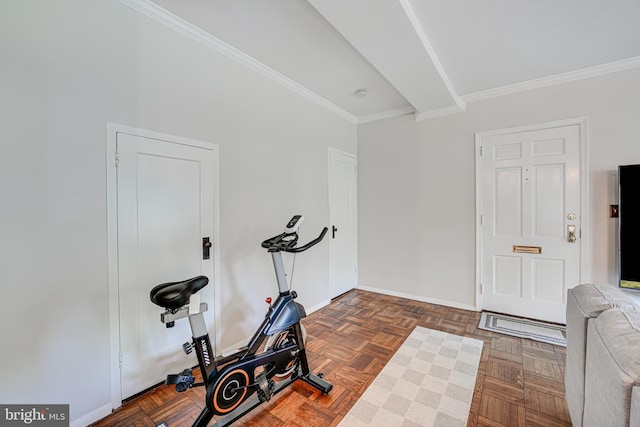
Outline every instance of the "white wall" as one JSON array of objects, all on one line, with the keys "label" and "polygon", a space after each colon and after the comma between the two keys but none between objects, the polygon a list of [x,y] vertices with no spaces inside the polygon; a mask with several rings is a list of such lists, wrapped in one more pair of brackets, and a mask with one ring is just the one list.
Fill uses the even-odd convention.
[{"label": "white wall", "polygon": [[582,281],[616,283],[616,246],[617,220],[608,218],[608,205],[617,201],[616,174],[618,165],[640,163],[640,70],[636,69],[468,104],[466,112],[431,120],[417,122],[409,115],[358,126],[359,179],[359,284],[364,286],[461,307],[475,305],[475,196],[474,133],[583,116],[588,117],[588,141],[590,180],[591,229],[582,231],[591,238],[591,256],[585,260],[593,273]]},{"label": "white wall", "polygon": [[[258,247],[261,240],[279,232],[293,213],[303,213],[306,217],[301,239],[313,238],[328,221],[327,190],[327,145],[355,153],[356,127],[309,101],[113,0],[92,1],[72,0],[4,0],[0,6],[0,119],[3,141],[0,145],[0,192],[1,198],[0,263],[2,279],[0,403],[70,403],[72,421],[87,423],[110,407],[110,395],[106,207],[106,122],[111,122],[215,143],[220,145],[221,283],[223,348],[249,335],[263,317],[265,296],[276,294],[270,257]],[[301,302],[310,307],[328,300],[327,284],[328,245],[324,244],[298,260],[296,282]]]}]

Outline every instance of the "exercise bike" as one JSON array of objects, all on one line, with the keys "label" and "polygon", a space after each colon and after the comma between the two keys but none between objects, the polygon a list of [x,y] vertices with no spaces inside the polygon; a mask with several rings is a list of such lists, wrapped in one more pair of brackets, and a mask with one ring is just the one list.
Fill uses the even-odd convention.
[{"label": "exercise bike", "polygon": [[297,231],[303,220],[302,216],[296,215],[287,224],[283,233],[263,241],[261,246],[271,253],[279,291],[279,295],[274,303],[267,297],[269,307],[263,322],[245,347],[228,356],[214,356],[203,313],[207,311],[207,304],[199,301],[196,293],[208,284],[208,278],[202,275],[185,281],[160,284],[151,290],[150,297],[152,302],[165,309],[160,318],[167,328],[173,327],[176,320],[188,317],[194,341],[183,344],[184,353],[189,354],[195,349],[203,382],[195,382],[191,369],[186,369],[179,374],[168,375],[165,384],[175,384],[176,391],[183,392],[193,387],[206,386],[206,405],[192,425],[196,427],[205,427],[215,416],[219,416],[213,427],[228,426],[297,380],[302,380],[327,395],[333,386],[322,378],[322,373],[314,374],[310,372],[305,349],[305,333],[299,319],[306,317],[304,306],[294,301],[298,294],[289,289],[285,273],[282,252],[296,253],[305,251],[317,244],[323,239],[327,231],[326,226],[317,238],[297,248],[298,235]]}]

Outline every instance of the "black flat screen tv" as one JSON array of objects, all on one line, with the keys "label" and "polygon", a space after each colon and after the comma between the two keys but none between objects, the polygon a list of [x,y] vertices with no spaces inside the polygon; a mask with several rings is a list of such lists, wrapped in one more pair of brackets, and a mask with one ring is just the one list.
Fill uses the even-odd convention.
[{"label": "black flat screen tv", "polygon": [[640,289],[640,165],[627,165],[618,167],[619,187],[619,208],[618,212],[619,216],[619,267],[620,287],[625,288]]}]

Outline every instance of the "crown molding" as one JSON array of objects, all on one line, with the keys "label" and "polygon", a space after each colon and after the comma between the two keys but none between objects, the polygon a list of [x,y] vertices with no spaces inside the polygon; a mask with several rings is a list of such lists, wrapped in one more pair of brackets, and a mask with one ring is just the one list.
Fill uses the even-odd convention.
[{"label": "crown molding", "polygon": [[375,121],[399,116],[414,113],[415,111],[413,107],[409,106],[408,107],[404,107],[379,113],[363,116],[359,118],[357,124],[369,123]]},{"label": "crown molding", "polygon": [[[148,0],[118,0],[123,4],[143,14],[242,65],[298,94],[353,124],[360,124],[415,112],[412,107],[405,107],[359,118],[305,87],[269,67],[250,56]],[[530,90],[537,89],[640,67],[640,56],[537,79],[472,93],[461,96],[457,95],[423,29],[409,1],[399,0],[411,23],[432,61],[455,104],[454,106],[414,114],[417,121],[429,119],[462,112],[466,110],[466,103],[489,99]]]},{"label": "crown molding", "polygon": [[631,58],[590,67],[579,70],[563,73],[547,77],[536,79],[469,94],[461,97],[464,102],[473,102],[521,92],[534,89],[542,88],[583,79],[599,76],[640,67],[640,56],[636,56]]},{"label": "crown molding", "polygon": [[306,98],[354,124],[358,123],[357,117],[317,94],[237,49],[163,8],[148,0],[118,0],[123,4],[153,19],[238,63]]},{"label": "crown molding", "polygon": [[464,103],[462,106],[458,105],[447,107],[442,108],[419,113],[416,113],[416,121],[420,121],[444,116],[464,112],[466,109]]},{"label": "crown molding", "polygon": [[415,121],[420,121],[444,116],[464,112],[466,108],[464,103],[461,105],[456,105],[419,113],[411,106],[391,110],[384,112],[361,117],[358,120],[357,124],[362,124],[394,117],[396,117],[408,114],[415,114]]}]

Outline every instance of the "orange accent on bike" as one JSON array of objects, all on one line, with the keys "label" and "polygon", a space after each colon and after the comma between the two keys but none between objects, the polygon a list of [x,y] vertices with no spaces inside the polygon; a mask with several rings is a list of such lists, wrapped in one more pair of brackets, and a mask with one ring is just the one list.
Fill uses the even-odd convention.
[{"label": "orange accent on bike", "polygon": [[217,397],[221,387],[225,382],[226,378],[236,373],[241,373],[245,378],[245,385],[249,385],[249,377],[245,370],[239,369],[235,369],[226,374],[219,382],[219,383],[215,390],[213,397],[213,402],[215,410],[220,414],[225,414],[232,411],[238,407],[244,400],[247,390],[246,386],[243,388],[242,395],[236,402],[234,405],[227,409],[223,409],[218,406]]}]

